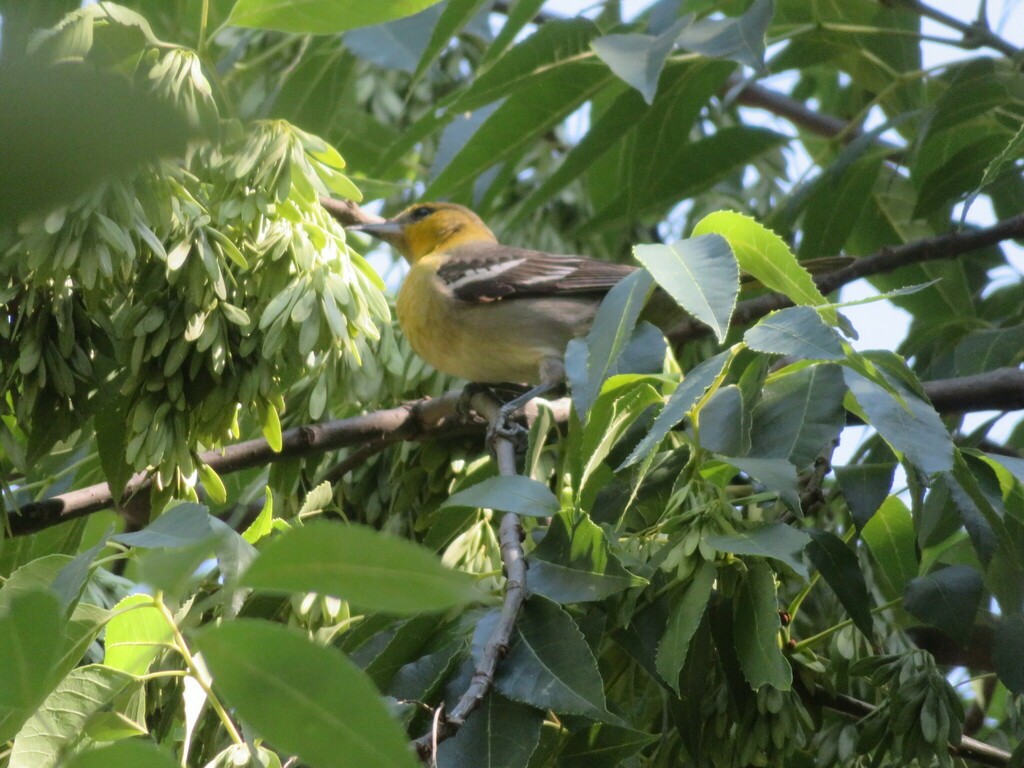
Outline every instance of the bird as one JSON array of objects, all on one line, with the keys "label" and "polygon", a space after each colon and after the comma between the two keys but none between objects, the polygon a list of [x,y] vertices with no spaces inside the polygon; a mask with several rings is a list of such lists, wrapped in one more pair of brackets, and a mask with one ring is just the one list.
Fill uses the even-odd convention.
[{"label": "bird", "polygon": [[561,255],[500,244],[493,232],[476,213],[458,203],[424,202],[413,205],[387,221],[345,227],[376,237],[394,247],[411,265],[397,296],[396,313],[401,328],[416,354],[438,370],[476,384],[527,384],[531,388],[502,407],[496,428],[497,434],[508,434],[507,418],[531,400],[560,386],[565,378],[564,355],[568,341],[587,334],[604,294],[638,267],[573,255]]}]

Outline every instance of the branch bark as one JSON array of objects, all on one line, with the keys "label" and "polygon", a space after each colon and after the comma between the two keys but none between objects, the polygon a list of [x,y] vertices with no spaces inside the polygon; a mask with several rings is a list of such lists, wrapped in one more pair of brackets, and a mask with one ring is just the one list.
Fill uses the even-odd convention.
[{"label": "branch bark", "polygon": [[[522,545],[523,534],[518,514],[508,512],[503,515],[499,527],[500,552],[506,576],[505,591],[501,613],[493,631],[484,647],[483,654],[467,689],[449,714],[437,721],[431,731],[417,739],[414,743],[422,760],[430,759],[432,765],[436,765],[436,745],[456,733],[468,717],[481,703],[492,686],[498,663],[507,653],[516,621],[526,597],[527,566]],[[511,440],[500,436],[493,441],[499,473],[504,476],[516,476],[515,448]],[[500,418],[500,404],[490,395],[482,393],[473,396],[473,409],[484,415],[490,424]]]}]

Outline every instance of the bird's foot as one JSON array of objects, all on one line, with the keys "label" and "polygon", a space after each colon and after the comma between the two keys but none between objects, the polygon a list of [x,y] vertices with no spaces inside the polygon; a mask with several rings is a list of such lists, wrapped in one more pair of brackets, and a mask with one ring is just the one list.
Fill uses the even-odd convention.
[{"label": "bird's foot", "polygon": [[487,447],[492,455],[496,455],[496,440],[501,439],[509,440],[513,445],[517,455],[525,455],[528,443],[529,430],[521,424],[511,420],[514,413],[519,409],[519,405],[515,403],[510,403],[501,407],[497,416],[488,426],[485,439]]},{"label": "bird's foot", "polygon": [[478,394],[492,391],[489,385],[471,382],[464,386],[462,392],[456,405],[456,413],[460,421],[465,422],[472,422],[476,413],[472,406],[472,399]]}]

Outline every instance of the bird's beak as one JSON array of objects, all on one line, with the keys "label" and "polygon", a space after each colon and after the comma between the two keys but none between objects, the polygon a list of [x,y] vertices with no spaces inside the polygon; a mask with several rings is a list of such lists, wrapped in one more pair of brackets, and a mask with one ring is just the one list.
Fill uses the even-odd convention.
[{"label": "bird's beak", "polygon": [[400,224],[389,221],[385,221],[378,223],[373,223],[361,224],[345,227],[346,231],[351,231],[362,232],[386,241],[402,235],[402,228]]}]

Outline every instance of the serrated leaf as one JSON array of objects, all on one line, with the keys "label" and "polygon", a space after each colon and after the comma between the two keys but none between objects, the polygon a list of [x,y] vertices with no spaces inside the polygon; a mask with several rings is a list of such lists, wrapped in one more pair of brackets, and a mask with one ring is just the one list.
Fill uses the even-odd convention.
[{"label": "serrated leaf", "polygon": [[405,735],[390,716],[371,681],[339,651],[313,643],[303,633],[264,621],[240,619],[198,632],[195,642],[213,676],[214,686],[237,712],[276,748],[298,756],[315,768],[339,768],[358,765],[368,768],[413,768],[416,764],[406,744]]},{"label": "serrated leaf", "polygon": [[771,558],[788,566],[804,579],[808,579],[808,571],[800,556],[810,540],[809,535],[782,523],[772,523],[733,535],[714,535],[706,538],[707,543],[718,550],[735,554]]},{"label": "serrated leaf", "polygon": [[727,241],[718,235],[708,235],[675,242],[669,245],[636,245],[633,250],[634,256],[651,274],[659,285],[684,309],[713,330],[720,343],[724,341],[739,291],[739,269]]},{"label": "serrated leaf", "polygon": [[456,493],[442,504],[442,508],[454,507],[486,508],[498,511],[515,513],[522,516],[537,517],[548,517],[557,513],[560,508],[559,501],[545,484],[522,475],[490,477],[477,484]]},{"label": "serrated leaf", "polygon": [[930,625],[939,629],[953,639],[962,647],[967,647],[984,588],[982,574],[974,568],[964,565],[952,565],[913,579],[907,582],[903,605],[908,612]]},{"label": "serrated leaf", "polygon": [[688,654],[690,643],[704,615],[717,573],[714,563],[702,560],[701,566],[693,575],[685,590],[672,609],[665,632],[658,645],[656,657],[656,668],[661,677],[679,694],[679,675]]},{"label": "serrated leaf", "polygon": [[133,680],[132,675],[101,665],[89,665],[74,670],[64,679],[27,721],[16,736],[9,763],[11,768],[54,768],[67,749],[80,738],[87,723]]},{"label": "serrated leaf", "polygon": [[867,463],[832,467],[838,483],[857,528],[862,530],[888,496],[892,486],[896,464]]},{"label": "serrated leaf", "polygon": [[575,348],[583,364],[570,364],[568,351],[566,363],[567,375],[571,384],[573,403],[582,420],[586,422],[590,410],[599,395],[602,385],[631,336],[653,285],[650,275],[646,271],[639,270],[627,276],[612,288],[601,302],[590,331],[584,339],[570,342],[569,349]]},{"label": "serrated leaf", "polygon": [[509,698],[543,709],[551,709],[559,713],[585,715],[599,719],[607,717],[602,681],[595,659],[582,634],[570,615],[553,602],[535,595],[527,601],[516,625],[516,632],[508,654],[500,666],[494,684],[496,689]]},{"label": "serrated leaf", "polygon": [[909,460],[927,474],[951,470],[953,466],[953,445],[948,431],[932,405],[911,392],[899,383],[889,379],[889,384],[898,391],[903,401],[899,402],[890,391],[850,368],[844,368],[844,377],[851,393],[867,416],[868,421],[894,449],[906,455]]},{"label": "serrated leaf", "polygon": [[240,579],[240,585],[275,591],[316,592],[349,600],[359,606],[396,614],[407,614],[443,610],[478,600],[481,596],[472,579],[462,573],[447,569],[427,550],[409,541],[378,533],[361,526],[316,522],[285,532],[270,542]]},{"label": "serrated leaf", "polygon": [[824,323],[816,310],[807,306],[797,306],[770,313],[745,333],[744,340],[749,347],[757,351],[784,355],[813,360],[840,360],[845,357],[840,338],[833,329]]},{"label": "serrated leaf", "polygon": [[846,389],[841,370],[836,365],[816,365],[769,378],[763,390],[762,398],[752,412],[751,447],[748,455],[753,458],[784,458],[799,469],[812,463],[832,441],[836,439],[845,425],[845,414],[843,399]]},{"label": "serrated leaf", "polygon": [[[720,211],[706,216],[694,227],[693,236],[717,232],[728,241],[741,268],[769,289],[780,292],[799,305],[821,306],[827,303],[808,272],[802,267],[783,240],[777,235],[750,217],[730,211]],[[834,311],[825,309],[825,317],[830,323],[834,317]]]},{"label": "serrated leaf", "polygon": [[537,709],[508,699],[495,692],[491,691],[455,736],[439,745],[437,756],[437,768],[462,768],[466,766],[486,766],[490,768],[525,768],[539,740],[543,714]]},{"label": "serrated leaf", "polygon": [[792,669],[783,655],[779,645],[780,620],[774,575],[770,567],[764,562],[748,561],[746,578],[740,584],[735,600],[734,617],[735,625],[742,630],[734,634],[736,653],[744,676],[752,689],[756,690],[766,683],[781,691],[788,691],[792,686]]},{"label": "serrated leaf", "polygon": [[832,589],[856,625],[870,641],[873,637],[872,619],[870,611],[871,603],[863,573],[856,555],[839,537],[827,530],[812,528],[808,532],[812,540],[805,550],[809,559]]},{"label": "serrated leaf", "polygon": [[673,393],[645,436],[620,466],[618,470],[632,465],[649,455],[672,429],[679,424],[713,384],[721,379],[737,350],[729,349],[701,363],[686,374],[682,382]]},{"label": "serrated leaf", "polygon": [[596,723],[574,733],[558,755],[558,763],[565,768],[618,768],[623,765],[628,765],[628,760],[657,739],[655,735],[607,723]]},{"label": "serrated leaf", "polygon": [[628,572],[610,549],[604,531],[586,516],[563,511],[554,517],[548,530],[541,542],[529,555],[529,584],[531,592],[542,595],[560,603],[596,601],[621,591],[646,584],[647,580]]}]

